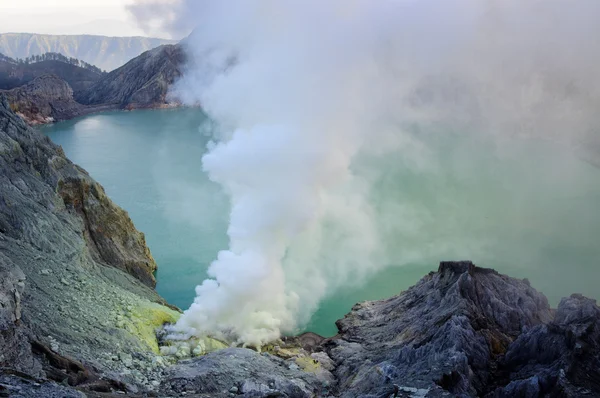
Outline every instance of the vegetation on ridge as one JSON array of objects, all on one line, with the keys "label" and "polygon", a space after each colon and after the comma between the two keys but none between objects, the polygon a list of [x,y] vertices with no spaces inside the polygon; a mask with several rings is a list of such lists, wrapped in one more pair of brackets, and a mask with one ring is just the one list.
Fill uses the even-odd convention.
[{"label": "vegetation on ridge", "polygon": [[24,64],[29,65],[41,62],[48,61],[58,61],[73,65],[80,67],[84,69],[90,70],[99,74],[107,73],[107,72],[94,65],[73,57],[68,57],[60,53],[52,52],[48,52],[40,55],[33,55],[29,57],[13,59],[2,54],[0,54],[0,60],[11,63],[16,64]]}]

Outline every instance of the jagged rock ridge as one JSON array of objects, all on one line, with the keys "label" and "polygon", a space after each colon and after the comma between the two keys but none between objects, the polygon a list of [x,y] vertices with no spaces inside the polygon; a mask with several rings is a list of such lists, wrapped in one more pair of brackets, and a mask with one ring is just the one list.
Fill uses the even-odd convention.
[{"label": "jagged rock ridge", "polygon": [[92,86],[76,96],[77,101],[87,105],[110,104],[128,109],[141,108],[149,108],[166,106],[173,102],[167,98],[168,89],[173,82],[181,76],[181,70],[185,57],[182,47],[178,45],[165,45],[146,52],[105,76]]},{"label": "jagged rock ridge", "polygon": [[[502,275],[493,270],[475,267],[471,262],[442,262],[437,273],[431,273],[406,292],[386,300],[359,304],[343,319],[337,322],[340,334],[326,344],[327,351],[336,364],[339,396],[350,397],[366,396],[385,397],[394,395],[432,397],[445,396],[536,397],[556,391],[562,391],[558,396],[576,397],[585,394],[599,396],[600,384],[591,370],[598,369],[600,352],[597,341],[600,313],[595,301],[574,296],[563,301],[555,315],[544,295],[532,288],[529,283]],[[575,350],[578,345],[585,354],[577,355]],[[578,336],[579,344],[567,336]],[[571,333],[571,329],[582,331],[579,335]],[[580,371],[582,364],[589,373]],[[541,341],[548,343],[541,349]]]}]

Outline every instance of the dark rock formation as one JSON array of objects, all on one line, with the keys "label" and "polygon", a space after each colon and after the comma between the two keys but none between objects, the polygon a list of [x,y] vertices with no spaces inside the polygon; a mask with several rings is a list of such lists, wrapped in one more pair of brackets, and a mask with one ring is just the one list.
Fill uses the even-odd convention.
[{"label": "dark rock formation", "polygon": [[[46,377],[60,382],[65,381],[72,385],[85,385],[97,389],[107,389],[98,372],[129,383],[150,382],[149,377],[157,377],[158,368],[149,369],[143,375],[140,370],[124,372],[124,363],[120,358],[124,355],[129,365],[135,367],[140,358],[153,359],[158,349],[154,330],[164,322],[173,322],[177,316],[153,290],[156,265],[144,241],[144,236],[135,229],[127,214],[108,199],[101,187],[80,168],[69,161],[61,149],[40,133],[28,128],[20,118],[10,110],[7,100],[0,95],[0,373],[13,372],[36,378]],[[113,388],[126,385],[119,381],[108,385]]]},{"label": "dark rock formation", "polygon": [[528,282],[507,277],[489,269],[479,268],[468,262],[442,262],[437,273],[431,273],[407,291],[390,299],[359,304],[343,319],[338,321],[339,335],[323,344],[336,365],[334,373],[338,381],[338,395],[346,397],[436,397],[440,396],[539,397],[565,397],[600,396],[600,310],[594,301],[576,294],[562,301],[556,313],[549,308],[546,298],[531,287]]},{"label": "dark rock formation", "polygon": [[105,106],[87,107],[76,102],[73,98],[73,91],[69,85],[65,81],[54,75],[47,74],[38,77],[23,86],[3,92],[10,104],[10,108],[14,111],[30,125],[42,124],[55,121],[66,120],[82,115],[103,110],[111,109],[111,106]]},{"label": "dark rock formation", "polygon": [[87,105],[110,104],[126,109],[162,107],[170,104],[167,95],[169,86],[181,75],[181,68],[185,59],[183,49],[178,45],[164,45],[144,53],[104,77],[87,90],[76,96],[77,101]]},{"label": "dark rock formation", "polygon": [[499,366],[499,371],[505,373],[502,380],[506,385],[497,389],[492,396],[499,397],[513,397],[517,396],[530,397],[544,396],[565,397],[600,396],[600,310],[595,301],[576,294],[561,301],[553,321],[548,324],[534,327],[522,333],[511,346]]},{"label": "dark rock formation", "polygon": [[22,327],[22,307],[21,298],[23,294],[26,278],[21,269],[14,265],[10,259],[0,252],[0,347],[10,347],[10,349],[2,349],[0,352],[0,366],[6,366],[9,364],[16,369],[26,369],[33,375],[41,375],[41,364],[33,358],[29,341],[29,334],[27,330]]},{"label": "dark rock formation", "polygon": [[84,398],[81,392],[69,387],[53,382],[49,382],[37,379],[25,374],[17,372],[5,372],[4,374],[0,373],[0,397],[23,398]]},{"label": "dark rock formation", "polygon": [[167,370],[160,392],[167,396],[180,396],[184,393],[193,395],[197,397],[225,397],[240,394],[246,397],[299,397],[328,396],[330,387],[326,377],[320,376],[316,373],[304,371],[290,362],[266,353],[260,354],[252,350],[239,348],[228,348],[197,358],[183,361]]},{"label": "dark rock formation", "polygon": [[43,75],[24,85],[5,92],[11,107],[15,111],[29,123],[32,124],[44,123],[50,120],[62,120],[71,118],[81,113],[83,106],[77,103],[73,99],[73,92],[70,86],[63,80],[54,75]]},{"label": "dark rock formation", "polygon": [[335,373],[339,381],[339,389],[343,396],[389,396],[398,387],[403,391],[420,391],[428,396],[441,396],[445,391],[455,395],[476,396],[485,395],[494,384],[494,375],[498,361],[523,330],[552,320],[552,313],[545,297],[530,287],[528,283],[501,275],[493,270],[478,268],[469,262],[447,262],[441,264],[438,272],[426,276],[415,286],[398,296],[378,302],[368,302],[356,305],[351,313],[337,323],[341,336],[331,342],[328,352],[337,365]]}]

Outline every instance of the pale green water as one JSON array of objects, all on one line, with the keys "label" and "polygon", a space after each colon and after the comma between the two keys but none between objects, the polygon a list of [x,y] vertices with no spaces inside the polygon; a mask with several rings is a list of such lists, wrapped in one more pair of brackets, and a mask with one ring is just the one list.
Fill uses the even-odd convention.
[{"label": "pale green water", "polygon": [[[459,135],[445,134],[443,140],[435,135],[422,137],[430,149],[422,154],[403,157],[396,155],[363,162],[370,167],[360,167],[361,173],[376,175],[376,187],[370,199],[377,210],[391,267],[364,282],[363,286],[338,292],[324,302],[306,329],[327,335],[336,333],[334,321],[342,316],[358,301],[388,297],[405,289],[446,259],[471,259],[480,265],[494,268],[513,276],[529,278],[534,286],[544,292],[554,305],[564,296],[576,291],[595,298],[600,296],[600,169],[549,146],[525,141],[508,147]],[[203,118],[197,110],[178,109],[105,113],[44,127],[43,131],[64,148],[66,154],[99,181],[113,200],[128,211],[138,228],[143,231],[159,266],[157,291],[171,302],[185,310],[194,298],[194,287],[204,279],[207,266],[227,244],[226,230],[229,205],[227,197],[202,173],[201,158],[209,138],[199,132],[198,127]]]}]

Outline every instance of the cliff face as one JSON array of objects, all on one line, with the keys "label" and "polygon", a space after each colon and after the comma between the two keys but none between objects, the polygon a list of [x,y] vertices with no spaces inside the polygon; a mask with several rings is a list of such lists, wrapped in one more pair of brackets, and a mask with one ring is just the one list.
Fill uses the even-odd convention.
[{"label": "cliff face", "polygon": [[100,370],[106,374],[114,372],[116,379],[121,365],[113,361],[111,355],[146,355],[152,357],[157,350],[154,328],[177,317],[177,313],[164,305],[164,301],[153,290],[156,265],[145,243],[143,234],[137,231],[126,213],[111,202],[102,189],[86,172],[68,160],[61,149],[40,133],[30,129],[11,111],[7,100],[0,96],[0,368],[61,381],[67,379],[71,385],[104,383],[95,373]]},{"label": "cliff face", "polygon": [[38,77],[24,85],[11,90],[4,91],[0,90],[8,100],[11,108],[14,111],[25,121],[30,125],[35,125],[71,119],[75,117],[99,111],[113,109],[114,107],[109,105],[89,106],[85,106],[76,102],[73,98],[73,91],[67,82],[56,76],[50,74],[46,74]]},{"label": "cliff face", "polygon": [[173,41],[161,39],[141,37],[112,37],[89,35],[53,35],[22,33],[5,33],[0,35],[0,52],[12,58],[26,58],[33,55],[38,55],[50,52],[60,53],[66,56],[80,59],[108,71],[118,68],[130,60],[144,52],[162,45],[172,43]]},{"label": "cliff face", "polygon": [[4,92],[10,104],[11,109],[18,113],[22,118],[30,124],[41,124],[53,121],[69,119],[82,114],[84,107],[73,100],[73,91],[69,85],[63,80],[53,75],[43,75],[20,87],[10,90]]},{"label": "cliff face", "polygon": [[87,105],[110,104],[127,109],[160,107],[168,105],[167,92],[169,87],[181,74],[181,68],[184,62],[184,53],[181,47],[177,45],[166,45],[146,52],[105,76],[87,90],[76,96],[77,101]]}]

